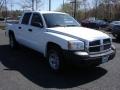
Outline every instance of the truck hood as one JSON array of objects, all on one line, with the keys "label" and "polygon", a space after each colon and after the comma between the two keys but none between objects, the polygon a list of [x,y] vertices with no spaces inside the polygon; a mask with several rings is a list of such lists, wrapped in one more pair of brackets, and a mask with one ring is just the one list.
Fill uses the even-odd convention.
[{"label": "truck hood", "polygon": [[95,30],[87,28],[81,27],[56,27],[54,28],[49,28],[48,31],[54,33],[65,35],[69,37],[76,38],[74,39],[79,39],[91,41],[99,39],[103,39],[108,38],[110,37],[106,34],[102,32]]}]

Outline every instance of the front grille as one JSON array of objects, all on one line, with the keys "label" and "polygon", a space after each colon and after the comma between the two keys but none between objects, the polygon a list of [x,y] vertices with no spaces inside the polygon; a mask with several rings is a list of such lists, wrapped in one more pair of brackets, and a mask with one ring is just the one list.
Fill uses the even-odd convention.
[{"label": "front grille", "polygon": [[110,44],[111,43],[110,39],[104,39],[103,42],[103,44]]},{"label": "front grille", "polygon": [[88,49],[90,53],[102,52],[103,51],[107,50],[111,48],[111,40],[109,39],[103,39],[101,40],[97,40],[90,42],[89,43],[89,49]]},{"label": "front grille", "polygon": [[107,44],[109,45],[104,45],[104,50],[106,50],[110,48],[111,46],[111,44]]},{"label": "front grille", "polygon": [[89,47],[90,46],[100,45],[100,40],[95,40],[97,41],[93,41],[89,43]]},{"label": "front grille", "polygon": [[91,52],[96,52],[100,51],[100,46],[96,46],[98,47],[90,47],[89,50]]}]

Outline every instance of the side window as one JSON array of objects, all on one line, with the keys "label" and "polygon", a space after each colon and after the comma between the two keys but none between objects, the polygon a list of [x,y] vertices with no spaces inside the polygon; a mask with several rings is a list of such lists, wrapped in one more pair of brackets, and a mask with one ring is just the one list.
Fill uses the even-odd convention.
[{"label": "side window", "polygon": [[34,13],[32,17],[31,24],[32,26],[39,27],[43,27],[42,17],[38,14],[36,13]]},{"label": "side window", "polygon": [[25,13],[23,17],[21,25],[22,24],[28,25],[26,24],[28,24],[30,19],[31,13]]}]

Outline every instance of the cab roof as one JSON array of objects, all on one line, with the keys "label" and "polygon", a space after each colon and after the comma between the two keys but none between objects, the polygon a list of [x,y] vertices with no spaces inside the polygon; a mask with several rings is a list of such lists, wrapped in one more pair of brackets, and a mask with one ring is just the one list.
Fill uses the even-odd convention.
[{"label": "cab roof", "polygon": [[32,12],[30,13],[32,13],[36,12],[42,14],[48,14],[52,13],[61,14],[65,14],[67,13],[53,11],[25,11],[24,13]]}]

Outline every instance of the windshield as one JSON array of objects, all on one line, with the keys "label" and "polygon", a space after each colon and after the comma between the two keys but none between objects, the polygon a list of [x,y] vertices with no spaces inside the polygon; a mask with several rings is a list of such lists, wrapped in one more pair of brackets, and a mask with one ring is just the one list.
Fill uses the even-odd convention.
[{"label": "windshield", "polygon": [[48,28],[55,27],[68,27],[73,26],[71,27],[76,26],[76,27],[80,26],[80,25],[75,19],[70,16],[66,14],[56,14],[50,13],[52,14],[43,14],[43,16],[46,22]]}]

